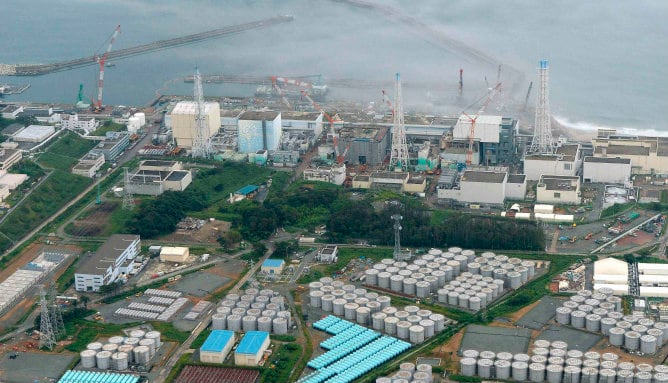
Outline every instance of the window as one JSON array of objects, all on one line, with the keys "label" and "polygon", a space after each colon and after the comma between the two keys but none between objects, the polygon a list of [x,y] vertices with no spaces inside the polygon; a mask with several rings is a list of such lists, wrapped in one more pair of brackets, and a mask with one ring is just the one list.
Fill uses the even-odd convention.
[{"label": "window", "polygon": [[564,170],[571,170],[572,166],[572,164],[568,163],[564,163]]},{"label": "window", "polygon": [[555,192],[554,194],[554,198],[560,198],[560,194],[559,192]]}]

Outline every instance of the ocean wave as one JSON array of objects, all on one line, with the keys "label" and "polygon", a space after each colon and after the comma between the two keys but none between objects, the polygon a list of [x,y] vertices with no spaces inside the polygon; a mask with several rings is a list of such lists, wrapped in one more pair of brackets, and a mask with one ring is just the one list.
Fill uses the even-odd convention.
[{"label": "ocean wave", "polygon": [[584,121],[572,121],[567,118],[558,116],[553,116],[554,119],[561,125],[566,128],[582,131],[596,131],[599,129],[615,129],[618,134],[643,136],[662,137],[668,137],[668,132],[654,129],[635,128],[622,126],[607,126]]}]

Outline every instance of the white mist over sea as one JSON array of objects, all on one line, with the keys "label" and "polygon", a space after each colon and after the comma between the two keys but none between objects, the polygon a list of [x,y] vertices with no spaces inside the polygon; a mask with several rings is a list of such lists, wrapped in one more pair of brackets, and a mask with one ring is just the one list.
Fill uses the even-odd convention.
[{"label": "white mist over sea", "polygon": [[[401,72],[404,82],[441,84],[440,90],[457,82],[459,67],[464,69],[465,92],[472,100],[484,93],[484,80],[496,81],[496,70],[424,39],[411,27],[389,19],[375,11],[328,0],[116,0],[9,0],[0,2],[3,24],[0,34],[0,63],[29,63],[59,61],[90,55],[101,50],[117,23],[123,27],[114,47],[116,49],[283,14],[295,15],[294,22],[120,60],[105,72],[105,104],[144,105],[155,96],[155,91],[167,83],[166,93],[191,94],[192,86],[177,79],[192,73],[196,64],[204,74],[300,75],[321,74],[326,78],[392,81],[395,72]],[[550,98],[552,113],[563,126],[584,130],[610,126],[626,133],[668,135],[668,7],[666,0],[627,1],[615,0],[537,2],[532,0],[428,0],[408,2],[401,0],[373,0],[392,7],[424,23],[445,36],[467,44],[504,63],[505,71],[515,68],[524,75],[509,103],[522,104],[530,80],[535,82],[529,104],[535,99],[537,62],[542,58],[550,61]],[[32,87],[23,94],[6,99],[40,102],[75,103],[80,83],[89,97],[95,94],[97,68],[92,66],[38,77],[0,77],[0,83],[32,83]],[[435,89],[406,89],[406,105],[446,105],[453,95]],[[251,95],[255,87],[205,84],[206,95]],[[380,102],[380,89],[337,91],[336,96]]]}]

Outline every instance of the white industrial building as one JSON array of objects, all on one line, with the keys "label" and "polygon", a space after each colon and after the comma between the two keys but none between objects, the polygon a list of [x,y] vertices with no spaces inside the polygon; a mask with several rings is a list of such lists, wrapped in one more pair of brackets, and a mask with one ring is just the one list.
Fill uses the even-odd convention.
[{"label": "white industrial building", "polygon": [[492,205],[502,205],[506,199],[523,200],[526,193],[526,175],[508,175],[507,171],[489,170],[466,170],[458,181],[439,185],[437,192],[437,198],[445,200],[453,200],[462,203]]},{"label": "white industrial building", "polygon": [[[192,148],[193,139],[196,135],[196,127],[197,103],[192,101],[180,101],[172,110],[169,114],[169,124],[172,130],[173,137],[177,146],[188,149]],[[221,126],[220,109],[219,103],[215,102],[206,102],[204,111],[205,117],[205,124],[207,128],[205,139],[209,139],[217,133]]]},{"label": "white industrial building", "polygon": [[238,151],[241,153],[255,153],[259,150],[269,150],[273,151],[279,149],[279,146],[282,134],[282,130],[281,113],[273,111],[246,111],[239,116],[238,123]]},{"label": "white industrial building", "polygon": [[[500,127],[502,120],[502,116],[484,115],[480,115],[476,120],[474,135],[474,141],[493,143],[499,143],[499,138]],[[453,129],[453,138],[456,140],[470,140],[471,118],[462,114]]]},{"label": "white industrial building", "polygon": [[182,170],[181,162],[172,161],[150,160],[146,160],[141,162],[138,170],[129,176],[129,181],[126,186],[132,194],[151,195],[159,195],[166,191],[183,191],[192,183],[192,173],[188,170]]},{"label": "white industrial building", "polygon": [[337,185],[341,185],[345,182],[346,174],[346,165],[342,164],[338,165],[336,164],[331,166],[323,167],[308,168],[304,170],[303,175],[303,179],[311,181],[321,181],[331,183]]},{"label": "white industrial building", "polygon": [[536,194],[536,202],[540,203],[569,204],[581,204],[580,189],[580,178],[577,176],[565,176],[543,175],[540,179],[537,185]]},{"label": "white industrial building", "polygon": [[106,242],[92,255],[82,257],[75,273],[75,287],[76,291],[91,291],[95,292],[99,291],[101,286],[108,285],[116,281],[123,275],[127,275],[132,267],[133,260],[140,252],[140,238],[138,235],[116,234],[108,238]]},{"label": "white industrial building", "polygon": [[554,155],[527,155],[524,159],[524,174],[526,174],[528,180],[532,181],[539,180],[542,175],[573,176],[579,175],[582,164],[582,152],[580,144],[564,144],[558,147]]},{"label": "white industrial building", "polygon": [[28,179],[28,175],[19,173],[8,173],[7,170],[0,170],[0,186],[6,186],[10,190],[14,190],[20,185]]},{"label": "white industrial building", "polygon": [[589,157],[584,157],[583,168],[583,178],[584,182],[615,184],[625,184],[629,182],[632,168],[631,159],[627,158],[613,157]]},{"label": "white industrial building", "polygon": [[315,258],[321,262],[328,263],[333,263],[337,261],[338,257],[338,247],[335,245],[325,245],[319,252]]},{"label": "white industrial building", "polygon": [[315,137],[319,137],[323,131],[323,113],[319,112],[282,112],[281,117],[282,131],[290,131],[305,132],[313,134]]},{"label": "white industrial building", "polygon": [[200,349],[200,362],[207,363],[222,364],[232,349],[236,339],[234,331],[224,330],[213,330]]},{"label": "white industrial building", "polygon": [[268,349],[270,342],[269,333],[262,331],[249,331],[248,330],[237,347],[234,354],[235,364],[237,365],[250,366],[258,366],[263,357],[264,352]]},{"label": "white industrial building", "polygon": [[93,131],[98,128],[99,122],[93,117],[87,117],[81,118],[75,113],[73,114],[66,114],[62,115],[61,122],[61,126],[63,129],[74,130],[78,129],[83,130],[87,133]]},{"label": "white industrial building", "polygon": [[91,153],[89,152],[81,158],[78,162],[72,169],[72,173],[75,174],[91,178],[95,176],[96,172],[100,170],[103,165],[104,165],[105,161],[104,155],[99,153]]},{"label": "white industrial building", "polygon": [[594,290],[604,287],[611,288],[615,295],[629,295],[629,280],[628,264],[624,261],[613,258],[605,258],[594,263],[594,273],[593,280]]},{"label": "white industrial building", "polygon": [[635,174],[668,174],[668,137],[656,137],[618,134],[614,129],[599,129],[596,138],[592,139],[595,157],[617,157],[631,159],[632,172]]},{"label": "white industrial building", "polygon": [[506,199],[513,200],[524,200],[526,195],[527,185],[527,179],[526,175],[522,174],[510,174],[507,179],[505,193]]},{"label": "white industrial building", "polygon": [[31,125],[19,130],[12,137],[12,139],[17,142],[25,142],[38,143],[42,142],[48,138],[55,133],[55,127],[46,125]]},{"label": "white industrial building", "polygon": [[189,248],[185,247],[170,247],[162,246],[160,253],[160,261],[163,262],[182,263],[186,261],[189,256]]},{"label": "white industrial building", "polygon": [[22,154],[21,150],[16,149],[0,148],[0,170],[6,170],[10,168],[14,164],[18,162],[22,159]]}]

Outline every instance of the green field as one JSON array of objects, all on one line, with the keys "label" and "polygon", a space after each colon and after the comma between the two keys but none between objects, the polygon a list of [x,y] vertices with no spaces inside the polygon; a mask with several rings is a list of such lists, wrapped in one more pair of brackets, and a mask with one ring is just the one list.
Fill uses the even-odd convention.
[{"label": "green field", "polygon": [[13,241],[18,241],[54,213],[66,203],[75,197],[91,183],[90,179],[59,170],[54,170],[52,174],[23,201],[0,226],[0,250],[4,251],[10,247]]},{"label": "green field", "polygon": [[41,154],[38,159],[38,163],[44,167],[58,169],[68,171],[78,160],[95,146],[95,141],[86,140],[71,132],[66,132],[59,137],[55,142],[48,146],[45,153]]}]

